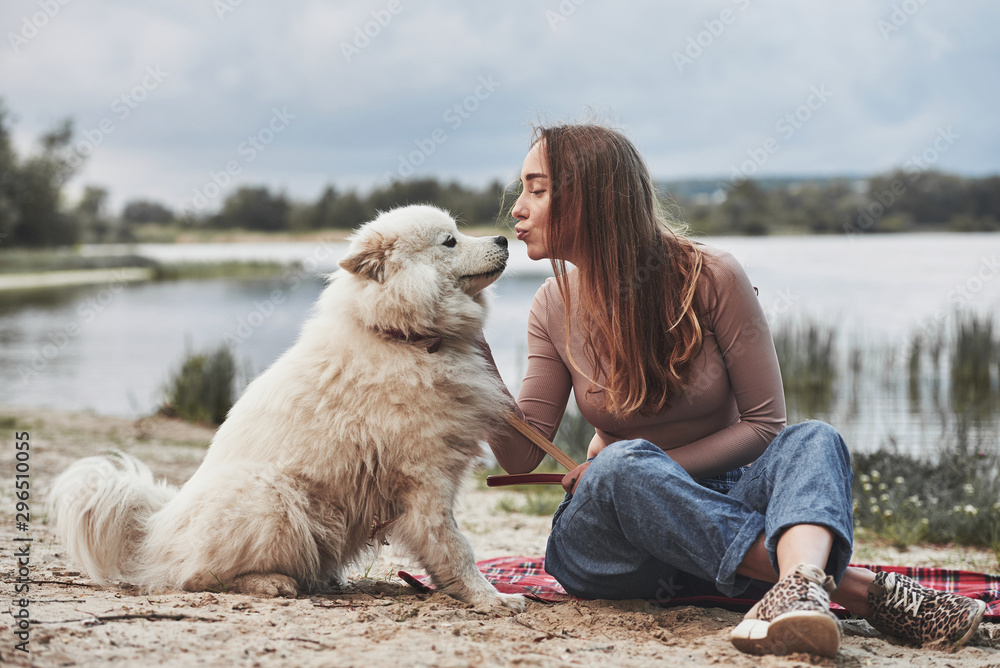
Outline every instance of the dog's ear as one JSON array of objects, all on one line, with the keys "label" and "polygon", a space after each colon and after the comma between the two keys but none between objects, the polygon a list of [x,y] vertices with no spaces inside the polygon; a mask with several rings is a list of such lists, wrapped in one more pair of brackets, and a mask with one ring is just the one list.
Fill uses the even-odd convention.
[{"label": "dog's ear", "polygon": [[347,271],[360,277],[381,282],[385,279],[387,258],[394,245],[394,240],[387,239],[383,234],[375,232],[368,235],[361,241],[359,246],[355,251],[350,253],[339,261],[339,266]]}]

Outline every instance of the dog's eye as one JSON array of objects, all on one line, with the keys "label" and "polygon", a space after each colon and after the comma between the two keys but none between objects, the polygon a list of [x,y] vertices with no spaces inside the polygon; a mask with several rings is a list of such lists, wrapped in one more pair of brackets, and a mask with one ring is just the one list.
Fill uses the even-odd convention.
[{"label": "dog's eye", "polygon": [[450,236],[442,243],[447,247],[452,248],[456,246],[457,242],[457,241],[454,237]]}]

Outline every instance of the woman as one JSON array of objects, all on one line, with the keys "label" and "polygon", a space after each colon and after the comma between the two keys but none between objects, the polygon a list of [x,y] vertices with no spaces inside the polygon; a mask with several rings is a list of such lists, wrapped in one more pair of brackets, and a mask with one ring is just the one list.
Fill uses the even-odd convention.
[{"label": "woman", "polygon": [[[838,620],[828,611],[831,599],[870,621],[879,630],[919,642],[942,639],[961,645],[971,636],[985,612],[984,602],[930,590],[902,576],[847,567],[852,550],[851,466],[846,446],[834,428],[816,421],[785,428],[785,408],[778,364],[767,322],[744,270],[731,255],[690,241],[670,230],[659,211],[652,179],[634,146],[622,134],[599,126],[573,125],[539,129],[521,170],[522,191],[512,209],[516,232],[533,260],[550,259],[557,274],[538,290],[529,315],[529,364],[517,400],[518,413],[550,439],[554,436],[572,388],[584,416],[596,429],[586,463],[566,476],[567,496],[555,514],[546,553],[546,569],[571,593],[588,598],[664,598],[708,592],[737,596],[752,587],[771,587],[730,635],[734,645],[744,652],[784,654],[802,650],[834,657],[841,641]],[[511,473],[533,471],[545,454],[512,428],[489,444],[502,468]]]}]

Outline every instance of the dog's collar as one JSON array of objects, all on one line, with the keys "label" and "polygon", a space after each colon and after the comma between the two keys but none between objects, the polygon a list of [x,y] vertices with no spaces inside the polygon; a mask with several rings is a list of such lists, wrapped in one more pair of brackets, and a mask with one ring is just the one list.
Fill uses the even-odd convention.
[{"label": "dog's collar", "polygon": [[432,354],[437,352],[441,346],[443,338],[441,335],[426,336],[407,333],[395,328],[389,328],[387,329],[377,329],[378,332],[392,339],[404,342],[413,345],[418,345],[426,348],[427,352]]}]

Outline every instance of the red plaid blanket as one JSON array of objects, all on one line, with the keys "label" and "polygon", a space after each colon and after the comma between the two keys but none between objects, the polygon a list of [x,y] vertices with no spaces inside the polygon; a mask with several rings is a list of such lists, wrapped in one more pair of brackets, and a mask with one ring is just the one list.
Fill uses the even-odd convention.
[{"label": "red plaid blanket", "polygon": [[[477,566],[490,582],[502,593],[519,593],[535,600],[546,602],[560,602],[576,598],[566,592],[556,580],[544,571],[544,560],[540,558],[512,557],[501,557],[478,562]],[[986,601],[988,606],[985,621],[1000,622],[1000,576],[966,571],[910,567],[851,564],[877,571],[894,571],[908,576],[930,588],[957,593]],[[718,595],[706,595],[689,597],[673,597],[668,605],[695,605],[724,607],[737,610],[748,610],[757,599],[753,598],[731,598]],[[399,577],[420,591],[430,591],[433,587],[427,584],[428,575],[415,576],[400,570]],[[846,611],[835,604],[830,604],[833,610],[843,615]]]}]

